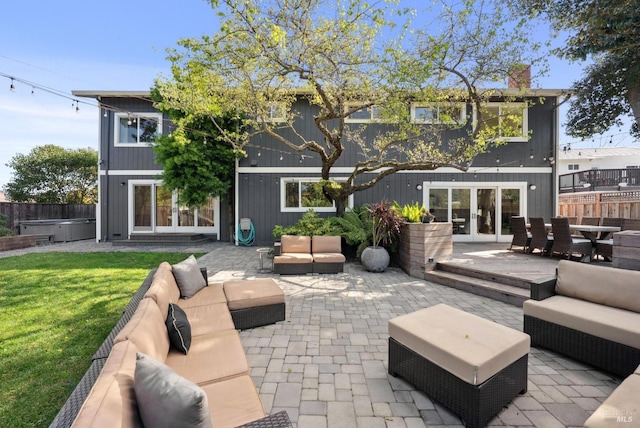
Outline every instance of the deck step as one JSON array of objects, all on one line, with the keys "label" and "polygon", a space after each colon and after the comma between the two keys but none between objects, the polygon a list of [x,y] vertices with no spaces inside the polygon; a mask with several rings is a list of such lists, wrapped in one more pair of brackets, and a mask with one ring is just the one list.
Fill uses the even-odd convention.
[{"label": "deck step", "polygon": [[436,269],[454,274],[464,275],[466,277],[488,281],[525,289],[528,293],[530,289],[530,280],[523,278],[519,278],[512,275],[502,275],[502,274],[479,269],[475,269],[472,265],[445,262],[441,262],[436,265]]},{"label": "deck step", "polygon": [[115,240],[111,241],[113,246],[142,246],[146,245],[155,246],[191,246],[201,244],[205,244],[217,240],[217,236],[214,234],[210,235],[200,234],[193,234],[189,235],[185,234],[163,234],[161,235],[150,235],[144,236],[136,235],[132,235],[130,239]]},{"label": "deck step", "polygon": [[529,289],[518,286],[511,285],[458,273],[440,270],[438,265],[438,269],[426,272],[424,273],[425,280],[447,286],[478,295],[487,297],[517,306],[522,307],[524,301],[529,299],[530,293]]}]

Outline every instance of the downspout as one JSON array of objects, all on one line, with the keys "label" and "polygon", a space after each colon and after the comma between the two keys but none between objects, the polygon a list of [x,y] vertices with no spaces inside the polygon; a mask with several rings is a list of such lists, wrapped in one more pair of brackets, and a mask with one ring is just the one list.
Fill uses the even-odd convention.
[{"label": "downspout", "polygon": [[559,210],[559,195],[557,171],[558,158],[559,154],[560,124],[560,107],[571,98],[571,93],[568,93],[563,100],[558,103],[554,108],[555,114],[553,118],[554,122],[553,151],[554,160],[551,164],[552,170],[552,186],[554,198],[554,210],[553,215],[557,217]]},{"label": "downspout", "polygon": [[235,202],[234,213],[234,230],[236,231],[234,235],[235,237],[235,245],[237,246],[239,245],[237,229],[238,220],[239,216],[239,161],[236,157],[235,164],[235,186],[234,193],[235,191],[234,198]]}]

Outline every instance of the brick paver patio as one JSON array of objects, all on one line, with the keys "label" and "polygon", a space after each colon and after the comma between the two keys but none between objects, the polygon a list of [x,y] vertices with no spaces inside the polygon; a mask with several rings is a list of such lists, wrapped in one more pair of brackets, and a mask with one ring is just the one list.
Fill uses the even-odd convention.
[{"label": "brick paver patio", "polygon": [[[285,292],[287,305],[286,322],[241,332],[253,378],[267,413],[285,410],[299,428],[357,428],[462,426],[462,420],[401,379],[391,377],[387,372],[387,322],[391,318],[439,303],[443,303],[522,331],[523,314],[520,308],[411,277],[399,269],[391,268],[381,274],[368,273],[357,263],[347,263],[344,273],[329,275],[283,276],[258,273],[258,256],[255,248],[218,245],[199,260],[200,265],[208,268],[210,277],[218,281],[272,276]],[[528,392],[514,400],[490,422],[491,426],[579,427],[620,382],[617,378],[548,351],[532,348],[529,358]]]}]

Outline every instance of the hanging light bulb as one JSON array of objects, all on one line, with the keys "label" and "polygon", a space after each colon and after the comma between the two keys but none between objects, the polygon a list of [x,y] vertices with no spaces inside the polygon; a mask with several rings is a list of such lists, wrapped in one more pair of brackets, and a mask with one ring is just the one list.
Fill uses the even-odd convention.
[{"label": "hanging light bulb", "polygon": [[35,93],[35,87],[32,87],[31,93],[32,97]]},{"label": "hanging light bulb", "polygon": [[260,150],[257,154],[258,158],[259,157],[261,156],[261,152]]},{"label": "hanging light bulb", "polygon": [[128,118],[127,125],[130,126],[132,125],[132,121],[131,118]]},{"label": "hanging light bulb", "polygon": [[283,156],[281,155],[280,154],[279,160],[282,161],[283,160]]},{"label": "hanging light bulb", "polygon": [[11,78],[10,91],[13,92],[15,91],[14,80],[15,79]]},{"label": "hanging light bulb", "polygon": [[103,117],[106,117],[104,118],[108,117],[107,111],[108,110],[104,109]]},{"label": "hanging light bulb", "polygon": [[80,109],[79,108],[79,103],[76,99],[76,104],[75,109],[76,113],[79,113]]}]

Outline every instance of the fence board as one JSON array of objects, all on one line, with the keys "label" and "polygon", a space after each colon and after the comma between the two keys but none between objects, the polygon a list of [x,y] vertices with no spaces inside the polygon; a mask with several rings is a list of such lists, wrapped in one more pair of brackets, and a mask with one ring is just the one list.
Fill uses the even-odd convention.
[{"label": "fence board", "polygon": [[7,215],[7,223],[6,227],[18,234],[20,227],[20,222],[26,220],[64,219],[83,218],[96,219],[96,205],[70,204],[37,204],[9,202],[0,202],[0,214]]},{"label": "fence board", "polygon": [[585,192],[559,195],[559,215],[567,217],[578,217],[578,222],[583,217],[615,217],[640,218],[640,191],[634,189],[633,191],[607,192]]}]

